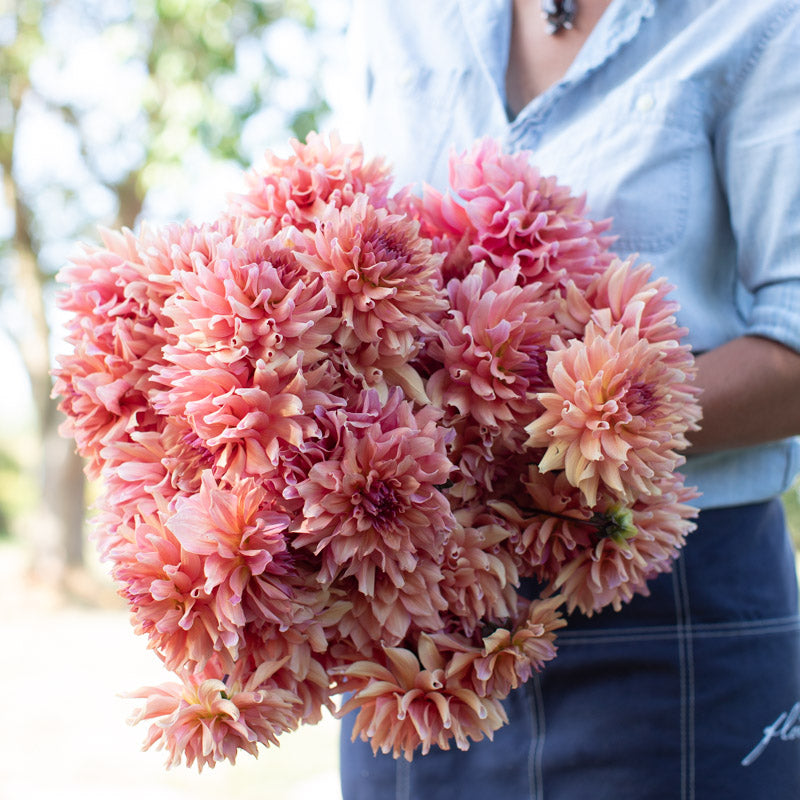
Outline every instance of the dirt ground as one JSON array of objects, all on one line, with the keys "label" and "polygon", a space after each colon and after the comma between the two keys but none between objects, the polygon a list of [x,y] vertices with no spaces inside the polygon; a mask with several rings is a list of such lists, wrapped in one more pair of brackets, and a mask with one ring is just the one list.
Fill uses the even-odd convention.
[{"label": "dirt ground", "polygon": [[162,751],[141,752],[146,727],[126,724],[137,701],[118,697],[123,692],[172,679],[133,632],[124,609],[116,603],[111,593],[99,603],[63,602],[45,588],[24,578],[24,553],[18,548],[4,543],[0,548],[0,679],[3,689],[0,705],[0,800],[244,800],[307,800],[342,800],[338,783],[338,723],[331,718],[283,737],[281,747],[262,749],[258,760],[243,752],[235,766],[225,764],[202,773],[182,767],[165,770]]}]

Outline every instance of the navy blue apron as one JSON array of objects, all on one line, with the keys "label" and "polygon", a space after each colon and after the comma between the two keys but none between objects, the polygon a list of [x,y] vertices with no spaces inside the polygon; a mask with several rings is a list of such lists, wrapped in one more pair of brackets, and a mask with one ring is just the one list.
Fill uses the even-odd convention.
[{"label": "navy blue apron", "polygon": [[674,571],[652,581],[650,597],[637,597],[618,613],[608,610],[590,619],[574,616],[558,638],[559,656],[505,702],[510,721],[491,741],[473,743],[468,752],[434,750],[410,763],[380,754],[374,757],[367,742],[349,742],[355,711],[342,721],[341,775],[343,800],[524,800],[798,800],[800,796],[800,624],[794,556],[785,528],[782,505],[777,501],[703,512]]}]

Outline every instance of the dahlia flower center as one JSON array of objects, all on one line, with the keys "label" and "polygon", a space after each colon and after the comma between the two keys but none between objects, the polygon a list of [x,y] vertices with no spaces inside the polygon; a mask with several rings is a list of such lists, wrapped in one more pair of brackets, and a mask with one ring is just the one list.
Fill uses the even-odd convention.
[{"label": "dahlia flower center", "polygon": [[183,443],[196,453],[200,460],[200,464],[204,466],[213,466],[214,462],[214,458],[211,452],[206,446],[200,437],[194,431],[190,431],[182,436]]},{"label": "dahlia flower center", "polygon": [[389,230],[379,230],[368,238],[370,239],[365,244],[365,250],[372,253],[378,261],[406,260],[407,256],[407,250],[404,239],[393,232]]},{"label": "dahlia flower center", "polygon": [[651,385],[643,382],[634,382],[628,389],[625,396],[625,400],[628,412],[635,416],[644,416],[654,408],[656,404],[656,399]]},{"label": "dahlia flower center", "polygon": [[381,481],[374,484],[354,498],[359,507],[369,516],[376,520],[390,518],[403,507],[394,488]]},{"label": "dahlia flower center", "polygon": [[281,276],[299,274],[298,267],[293,255],[288,251],[277,250],[269,254],[269,263]]}]

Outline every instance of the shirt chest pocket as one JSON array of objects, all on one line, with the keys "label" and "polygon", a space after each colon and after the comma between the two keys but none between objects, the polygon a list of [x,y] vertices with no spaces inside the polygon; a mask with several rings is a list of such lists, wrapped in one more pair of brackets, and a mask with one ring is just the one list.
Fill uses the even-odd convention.
[{"label": "shirt chest pocket", "polygon": [[618,237],[614,248],[619,254],[664,252],[677,243],[685,232],[695,193],[699,191],[711,164],[709,143],[703,127],[699,93],[692,84],[656,82],[628,85],[608,95],[584,114],[572,120],[541,150],[549,165],[554,164],[555,173],[577,191],[586,192],[591,215],[596,218],[613,217],[612,230]]}]

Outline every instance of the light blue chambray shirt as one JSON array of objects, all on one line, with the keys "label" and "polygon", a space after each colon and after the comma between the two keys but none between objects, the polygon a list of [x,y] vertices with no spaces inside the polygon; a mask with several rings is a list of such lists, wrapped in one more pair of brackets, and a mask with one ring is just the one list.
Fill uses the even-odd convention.
[{"label": "light blue chambray shirt", "polygon": [[[672,282],[693,350],[700,353],[746,332],[775,339],[800,351],[800,2],[796,0],[613,0],[563,79],[529,104],[513,121],[506,116],[504,83],[511,24],[511,0],[366,0],[357,7],[351,44],[363,47],[364,116],[353,124],[370,154],[388,154],[402,183],[426,181],[444,187],[450,150],[467,148],[478,136],[494,135],[510,150],[529,149],[538,168],[587,196],[590,214],[596,218],[614,217],[615,251],[623,256],[635,253]],[[742,504],[773,496],[787,487],[800,465],[800,448],[796,440],[690,458],[682,472],[703,491],[702,507]]]}]

